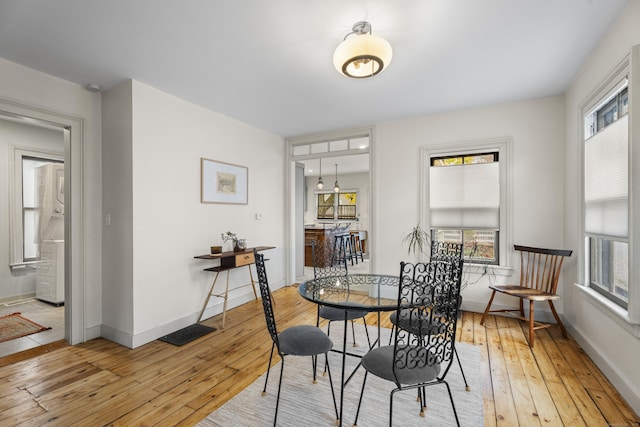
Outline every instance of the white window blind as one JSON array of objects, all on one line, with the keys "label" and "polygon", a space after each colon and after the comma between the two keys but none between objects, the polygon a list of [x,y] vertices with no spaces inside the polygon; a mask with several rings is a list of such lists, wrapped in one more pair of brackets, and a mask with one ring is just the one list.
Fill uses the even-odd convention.
[{"label": "white window blind", "polygon": [[625,115],[596,134],[585,142],[585,232],[614,237],[628,237],[628,116]]},{"label": "white window blind", "polygon": [[474,228],[499,229],[500,186],[499,173],[499,161],[490,163],[461,165],[440,167],[430,166],[429,177],[431,224],[431,228]]}]

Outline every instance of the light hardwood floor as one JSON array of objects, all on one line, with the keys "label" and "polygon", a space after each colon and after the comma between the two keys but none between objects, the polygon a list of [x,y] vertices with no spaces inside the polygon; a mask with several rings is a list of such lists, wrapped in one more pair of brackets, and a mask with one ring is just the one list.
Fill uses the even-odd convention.
[{"label": "light hardwood floor", "polygon": [[[52,425],[193,426],[265,372],[271,346],[265,326],[261,303],[253,301],[228,312],[225,330],[219,330],[182,347],[156,341],[132,350],[100,338],[77,346],[65,346],[59,343],[0,359],[0,426],[19,425],[31,426]],[[573,339],[564,340],[556,327],[536,332],[536,346],[532,351],[525,342],[525,331],[517,320],[490,316],[485,327],[479,325],[480,314],[465,312],[459,325],[459,340],[481,346],[481,366],[464,369],[480,369],[486,426],[609,426],[640,425],[639,419]],[[299,297],[295,285],[274,292],[276,315],[281,329],[296,324],[315,322],[315,306]],[[217,316],[202,323],[217,327],[221,319]],[[374,314],[367,323],[376,323]]]}]

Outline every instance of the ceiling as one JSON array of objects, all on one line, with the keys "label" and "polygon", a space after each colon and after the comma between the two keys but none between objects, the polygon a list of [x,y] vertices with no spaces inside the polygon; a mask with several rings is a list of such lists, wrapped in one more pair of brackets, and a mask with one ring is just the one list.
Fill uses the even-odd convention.
[{"label": "ceiling", "polygon": [[[445,112],[505,102],[562,94],[581,68],[589,54],[631,0],[270,0],[225,1],[221,0],[0,0],[0,57],[82,85],[98,84],[104,91],[128,79],[134,79],[217,112],[284,137],[364,126],[395,119]],[[386,38],[393,47],[393,59],[388,69],[373,78],[356,80],[341,76],[332,65],[332,53],[356,21],[369,20],[374,34]]]}]

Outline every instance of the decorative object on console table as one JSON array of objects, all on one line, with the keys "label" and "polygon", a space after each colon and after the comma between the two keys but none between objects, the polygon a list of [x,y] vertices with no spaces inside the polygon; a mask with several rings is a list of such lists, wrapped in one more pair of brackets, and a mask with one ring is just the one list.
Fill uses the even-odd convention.
[{"label": "decorative object on console table", "polygon": [[232,231],[228,231],[221,235],[223,242],[232,241],[233,245],[233,252],[240,252],[246,250],[247,246],[246,239],[239,239],[236,234],[231,232]]},{"label": "decorative object on console table", "polygon": [[244,204],[248,204],[248,169],[247,167],[201,158],[201,203],[213,203]]}]

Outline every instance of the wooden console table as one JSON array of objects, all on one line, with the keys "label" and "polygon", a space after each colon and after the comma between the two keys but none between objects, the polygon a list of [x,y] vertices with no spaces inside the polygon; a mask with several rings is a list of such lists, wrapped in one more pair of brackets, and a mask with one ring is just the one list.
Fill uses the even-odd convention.
[{"label": "wooden console table", "polygon": [[[208,254],[195,256],[196,259],[213,260],[220,260],[220,265],[203,269],[209,271],[215,272],[215,275],[200,313],[198,320],[200,322],[211,296],[219,297],[224,299],[223,306],[223,313],[221,329],[223,329],[225,324],[229,289],[229,270],[244,267],[246,266],[249,270],[250,279],[251,283],[233,288],[234,289],[239,289],[243,287],[252,286],[256,301],[258,297],[250,265],[255,263],[254,250],[259,251],[275,248],[271,246],[259,246],[254,248],[248,248],[243,251],[229,251],[216,254]],[[223,293],[214,293],[214,289],[220,272],[227,272],[226,285]]]}]

